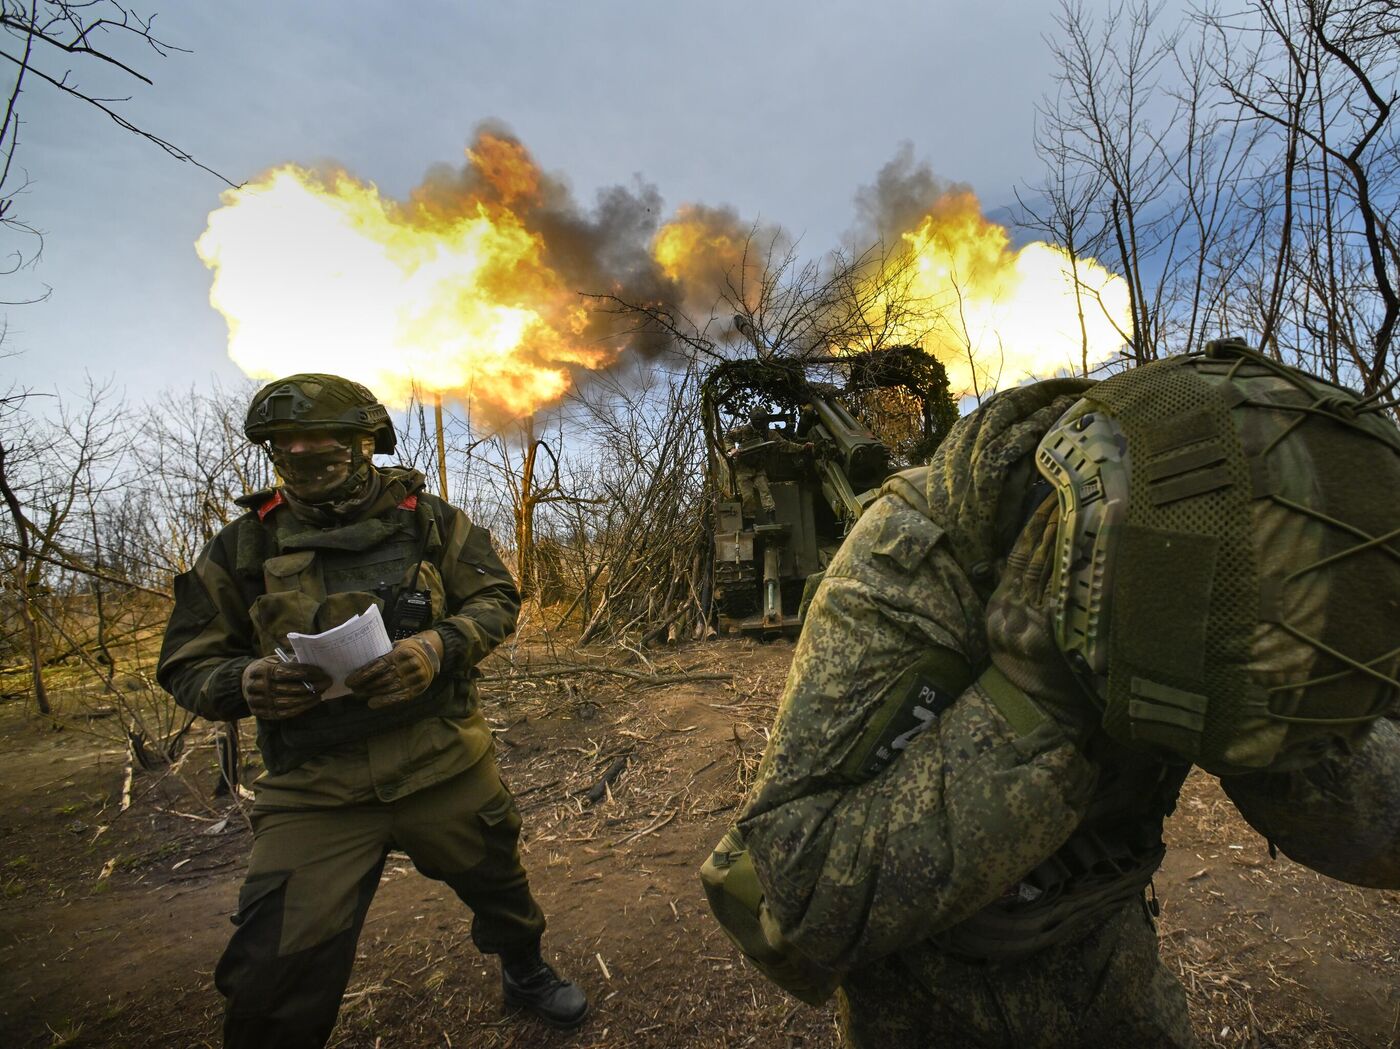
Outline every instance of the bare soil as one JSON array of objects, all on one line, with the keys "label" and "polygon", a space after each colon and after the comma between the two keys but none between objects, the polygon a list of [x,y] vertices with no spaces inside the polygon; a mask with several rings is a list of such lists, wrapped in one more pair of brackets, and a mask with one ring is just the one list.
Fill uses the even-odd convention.
[{"label": "bare soil", "polygon": [[[695,872],[734,811],[758,761],[792,647],[730,640],[668,650],[664,656],[596,664],[622,673],[552,671],[560,659],[597,661],[600,657],[536,652],[507,679],[499,659],[485,693],[502,767],[525,815],[525,861],[550,923],[545,945],[559,969],[587,988],[596,1009],[581,1031],[565,1036],[500,1009],[498,975],[470,944],[467,913],[448,890],[417,875],[404,857],[392,856],[362,937],[354,976],[331,1045],[357,1049],[429,1047],[800,1047],[835,1047],[834,1010],[801,1007],[746,966],[709,916]],[[212,800],[213,757],[202,736],[177,773],[134,773],[128,810],[119,812],[128,765],[126,748],[110,740],[111,723],[72,721],[63,732],[26,711],[23,694],[0,703],[0,842],[0,1046],[217,1047],[221,1003],[210,974],[228,933],[250,839],[244,803]],[[1400,893],[1353,889],[1278,857],[1245,825],[1211,777],[1195,774],[1167,831],[1172,848],[1157,882],[1164,956],[1187,987],[1200,1040],[1210,1046],[1346,1047],[1400,1045]],[[661,675],[663,685],[626,675]]]}]

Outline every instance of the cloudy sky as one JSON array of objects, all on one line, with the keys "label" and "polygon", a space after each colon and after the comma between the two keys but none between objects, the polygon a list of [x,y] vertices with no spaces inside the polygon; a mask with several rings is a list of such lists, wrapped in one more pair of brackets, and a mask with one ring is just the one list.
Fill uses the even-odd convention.
[{"label": "cloudy sky", "polygon": [[[1014,188],[1039,177],[1032,141],[1035,102],[1053,89],[1053,68],[1043,37],[1054,30],[1050,5],[998,0],[954,4],[944,0],[714,0],[686,3],[657,0],[468,0],[391,4],[345,0],[182,2],[155,9],[157,35],[190,53],[120,51],[155,81],[152,87],[109,79],[75,64],[79,84],[98,93],[133,95],[121,110],[132,121],[173,141],[237,183],[281,162],[337,163],[391,195],[404,195],[433,163],[458,163],[475,127],[486,119],[506,124],[586,205],[600,188],[641,178],[659,188],[668,211],[685,202],[732,205],[745,217],[784,224],[815,255],[834,245],[854,221],[853,196],[905,142],[942,177],[971,184],[990,211],[1012,203]],[[5,279],[9,301],[52,289],[45,302],[9,307],[2,370],[33,389],[75,389],[86,373],[115,379],[135,398],[240,375],[227,358],[225,322],[208,304],[210,276],[192,249],[224,187],[214,177],[171,158],[72,99],[33,83],[22,99],[23,130],[16,163],[31,182],[15,204],[20,216],[45,234],[41,259]],[[8,234],[7,251],[29,252],[31,245]]]}]

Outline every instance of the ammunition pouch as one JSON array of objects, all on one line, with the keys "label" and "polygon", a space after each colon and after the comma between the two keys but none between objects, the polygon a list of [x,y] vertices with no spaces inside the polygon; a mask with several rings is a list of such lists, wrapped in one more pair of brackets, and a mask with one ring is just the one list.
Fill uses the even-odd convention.
[{"label": "ammunition pouch", "polygon": [[[261,563],[263,592],[249,607],[258,651],[265,656],[288,644],[287,633],[315,633],[327,630],[376,605],[388,614],[383,595],[400,593],[416,572],[417,592],[425,597],[426,626],[446,615],[446,594],[443,579],[419,535],[424,526],[414,511],[395,509],[388,517],[371,519],[340,528],[307,530],[283,513],[276,525],[250,521],[246,528],[269,528],[275,552]],[[274,723],[259,723],[259,745],[269,770],[276,772],[295,767],[312,754],[434,716],[463,717],[474,709],[475,690],[468,671],[459,676],[444,675],[413,700],[371,710],[364,697],[350,696],[325,701],[304,714]]]}]

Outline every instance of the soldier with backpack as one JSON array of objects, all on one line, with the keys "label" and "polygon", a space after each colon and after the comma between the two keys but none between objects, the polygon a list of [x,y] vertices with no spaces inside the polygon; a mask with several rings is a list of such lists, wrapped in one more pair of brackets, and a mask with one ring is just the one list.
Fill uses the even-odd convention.
[{"label": "soldier with backpack", "polygon": [[955,426],[927,467],[894,477],[853,529],[816,590],[768,746],[741,815],[701,872],[716,916],[748,956],[786,989],[814,1004],[839,991],[845,1042],[852,1047],[1194,1045],[1183,989],[1158,958],[1152,877],[1163,857],[1162,827],[1193,764],[1216,776],[1248,822],[1291,858],[1358,886],[1400,888],[1400,434],[1377,404],[1224,339],[1202,353],[1159,360],[1100,382],[1059,378],[1002,392]]}]

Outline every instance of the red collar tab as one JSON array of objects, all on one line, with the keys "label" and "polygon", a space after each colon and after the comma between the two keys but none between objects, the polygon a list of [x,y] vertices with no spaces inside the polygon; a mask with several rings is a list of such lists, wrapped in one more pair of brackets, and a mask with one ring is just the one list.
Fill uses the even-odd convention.
[{"label": "red collar tab", "polygon": [[398,508],[411,511],[416,510],[418,503],[418,498],[416,494],[410,494],[398,505]]},{"label": "red collar tab", "polygon": [[280,489],[275,491],[271,497],[259,507],[256,511],[260,521],[265,520],[270,513],[279,506],[283,505],[285,500]]}]

